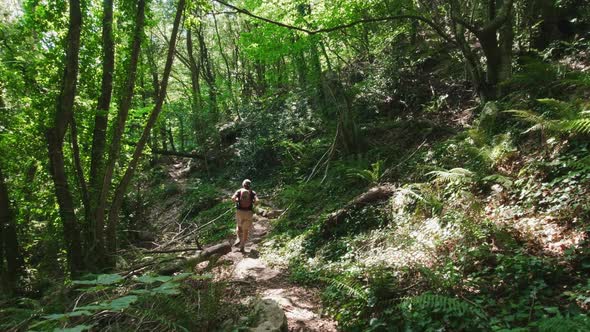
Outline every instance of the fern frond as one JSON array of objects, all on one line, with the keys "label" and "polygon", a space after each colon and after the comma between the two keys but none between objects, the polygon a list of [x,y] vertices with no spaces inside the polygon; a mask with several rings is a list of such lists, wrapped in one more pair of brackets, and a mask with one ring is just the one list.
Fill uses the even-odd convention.
[{"label": "fern frond", "polygon": [[346,281],[341,278],[320,278],[329,283],[338,290],[345,292],[347,296],[363,300],[364,301],[368,301],[368,297],[366,293],[361,284],[355,281]]},{"label": "fern frond", "polygon": [[480,309],[466,302],[459,299],[447,296],[427,293],[411,298],[405,299],[399,306],[402,311],[407,312],[423,309],[445,313],[459,316],[472,315],[484,320],[488,319],[487,315]]},{"label": "fern frond", "polygon": [[507,110],[503,112],[512,114],[515,117],[526,122],[537,124],[539,123],[543,123],[548,120],[545,117],[534,112],[529,110],[518,110],[515,109],[511,110]]},{"label": "fern frond", "polygon": [[569,166],[575,169],[580,170],[586,170],[590,172],[590,155],[577,160],[570,160],[568,163]]},{"label": "fern frond", "polygon": [[581,332],[590,330],[590,320],[587,316],[583,315],[579,315],[572,318],[560,316],[544,319],[538,322],[538,330],[541,332]]},{"label": "fern frond", "polygon": [[581,119],[570,120],[564,121],[564,128],[566,128],[572,132],[574,133],[581,134],[590,134],[590,118],[579,118]]},{"label": "fern frond", "polygon": [[454,168],[450,170],[433,171],[426,174],[433,176],[433,182],[440,183],[462,183],[462,184],[471,182],[473,178],[474,173],[468,169],[462,168]]}]

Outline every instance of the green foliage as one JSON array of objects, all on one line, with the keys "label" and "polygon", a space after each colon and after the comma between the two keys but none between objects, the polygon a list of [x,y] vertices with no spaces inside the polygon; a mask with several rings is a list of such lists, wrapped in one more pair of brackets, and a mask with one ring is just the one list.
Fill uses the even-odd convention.
[{"label": "green foliage", "polygon": [[486,314],[479,308],[465,301],[452,297],[442,295],[426,293],[418,296],[403,300],[399,306],[406,321],[405,323],[407,327],[421,329],[430,329],[445,328],[453,330],[489,330],[487,323],[488,319]]},{"label": "green foliage", "polygon": [[235,233],[235,216],[234,212],[235,208],[234,204],[230,201],[225,201],[215,205],[209,209],[199,212],[192,222],[196,225],[204,225],[207,223],[212,222],[210,225],[199,232],[199,240],[202,243],[210,243],[222,240]]},{"label": "green foliage", "polygon": [[368,301],[368,296],[365,289],[363,287],[358,281],[348,281],[341,277],[340,278],[336,277],[337,278],[324,278],[322,279],[330,284],[336,291],[343,292],[348,296],[356,298],[364,301]]},{"label": "green foliage", "polygon": [[[168,330],[205,331],[233,315],[233,307],[221,303],[224,286],[210,281],[210,276],[193,276],[187,273],[174,276],[144,275],[125,281],[117,274],[98,275],[91,279],[73,281],[74,286],[85,287],[77,289],[84,295],[80,299],[87,298],[86,303],[78,302],[73,310],[61,313],[39,315],[44,311],[27,310],[27,315],[36,320],[28,326],[33,330],[50,330],[54,328],[60,331],[84,331],[97,326],[104,326],[97,313],[106,313],[113,316],[109,327],[121,330],[127,330],[131,328],[164,328]],[[0,321],[6,329],[12,327]],[[136,326],[137,322],[144,325]],[[17,315],[18,311],[10,314]]]},{"label": "green foliage", "polygon": [[447,170],[433,171],[426,174],[433,176],[433,182],[439,184],[454,184],[461,185],[468,184],[472,183],[473,179],[474,173],[467,169],[461,168],[453,168],[455,169]]},{"label": "green foliage", "polygon": [[580,315],[573,317],[565,317],[558,315],[558,316],[541,320],[538,324],[538,328],[540,332],[567,332],[565,331],[579,332],[586,331],[590,329],[590,319],[585,315]]},{"label": "green foliage", "polygon": [[525,133],[532,131],[547,131],[564,135],[571,134],[579,134],[586,135],[590,134],[590,118],[588,118],[588,111],[585,110],[583,105],[578,105],[571,103],[567,103],[551,99],[539,99],[538,101],[546,111],[540,114],[536,112],[528,110],[509,110],[504,112],[509,113],[521,120],[533,124],[530,128],[525,131]]},{"label": "green foliage", "polygon": [[[185,201],[187,209],[191,210],[191,214],[195,215],[202,211],[208,210],[214,206],[218,203],[222,194],[215,186],[209,183],[205,183],[200,180],[198,180],[194,183],[189,184],[186,188],[187,193]],[[185,211],[187,213],[190,211]]]},{"label": "green foliage", "polygon": [[383,165],[384,163],[382,159],[370,165],[372,166],[368,169],[360,170],[354,170],[354,169],[349,172],[349,177],[361,179],[369,185],[376,185],[380,183],[384,172]]}]

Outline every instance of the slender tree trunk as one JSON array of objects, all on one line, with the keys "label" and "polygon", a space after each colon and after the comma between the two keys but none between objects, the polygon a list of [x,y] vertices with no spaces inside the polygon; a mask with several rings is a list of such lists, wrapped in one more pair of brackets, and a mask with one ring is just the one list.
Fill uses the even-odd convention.
[{"label": "slender tree trunk", "polygon": [[80,194],[85,212],[85,215],[89,215],[90,206],[90,202],[88,189],[82,165],[80,154],[80,150],[78,142],[78,138],[77,125],[74,117],[72,117],[70,125],[70,134],[72,151],[74,162],[74,166],[77,175]]},{"label": "slender tree trunk", "polygon": [[22,260],[20,254],[20,248],[18,243],[16,227],[16,222],[13,211],[10,205],[8,190],[1,167],[0,170],[0,289],[4,294],[13,295],[17,289],[17,281],[22,269]]},{"label": "slender tree trunk", "polygon": [[115,48],[113,36],[113,0],[103,0],[102,39],[103,57],[101,91],[97,105],[97,109],[94,120],[94,127],[92,144],[90,169],[89,178],[89,211],[86,216],[86,258],[94,267],[96,264],[95,260],[104,256],[103,223],[97,223],[96,219],[97,213],[97,206],[100,199],[101,187],[104,179],[105,163],[105,152],[108,122],[108,115],[111,103],[113,84],[113,79],[115,60]]},{"label": "slender tree trunk", "polygon": [[107,232],[109,253],[114,254],[117,249],[117,241],[116,234],[119,218],[119,212],[128,186],[132,178],[137,167],[151,130],[154,126],[162,109],[163,103],[166,96],[167,87],[176,48],[177,37],[182,15],[185,5],[185,0],[179,0],[170,40],[166,63],[160,86],[160,91],[157,102],[149,116],[148,121],[136,146],[130,162],[115,192],[114,197],[109,212],[108,225]]},{"label": "slender tree trunk", "polygon": [[217,97],[218,93],[216,85],[215,75],[213,70],[213,66],[209,55],[208,50],[203,33],[201,26],[197,31],[196,30],[199,44],[200,56],[201,67],[203,75],[208,86],[209,102],[209,108],[216,122],[219,113],[218,106]]},{"label": "slender tree trunk", "polygon": [[[145,17],[145,0],[138,0],[134,32],[132,41],[130,62],[127,72],[127,79],[124,86],[122,96],[119,105],[116,124],[113,132],[106,166],[99,199],[96,211],[96,230],[101,233],[95,235],[102,236],[102,230],[104,229],[106,204],[112,181],[116,160],[118,159],[121,145],[121,140],[124,130],[134,91],[136,74],[142,40]],[[105,263],[106,257],[100,257],[99,260]]]},{"label": "slender tree trunk", "polygon": [[185,134],[184,123],[182,115],[179,115],[178,118],[179,124],[180,146],[180,150],[182,151],[186,151],[185,148]]},{"label": "slender tree trunk", "polygon": [[[296,67],[299,86],[301,90],[306,90],[307,86],[307,66],[304,52],[301,48],[300,50],[296,51],[294,55],[294,60]],[[298,41],[295,38],[294,42]]]},{"label": "slender tree trunk", "polygon": [[161,140],[162,147],[164,150],[168,150],[167,139],[167,135],[166,124],[164,120],[163,122],[159,127],[159,132]]},{"label": "slender tree trunk", "polygon": [[256,87],[257,93],[259,97],[263,96],[266,92],[266,86],[265,69],[263,63],[259,60],[255,60],[255,61],[254,65],[257,79],[256,80]]},{"label": "slender tree trunk", "polygon": [[169,126],[167,132],[169,139],[172,151],[176,151],[176,147],[175,147],[173,135],[171,126]]},{"label": "slender tree trunk", "polygon": [[187,33],[186,44],[187,50],[189,63],[189,67],[191,75],[192,99],[193,112],[196,114],[202,110],[202,106],[201,90],[199,78],[200,68],[201,63],[197,61],[194,55],[194,46],[192,36],[192,32],[191,28],[187,28]]},{"label": "slender tree trunk", "polygon": [[325,98],[322,87],[323,85],[323,72],[319,53],[318,48],[317,41],[314,37],[312,40],[310,54],[312,70],[310,74],[310,79],[311,85],[314,89],[312,101],[313,105],[316,109],[322,107],[322,102]]},{"label": "slender tree trunk", "polygon": [[84,269],[80,231],[74,210],[74,204],[71,192],[68,185],[64,159],[63,146],[65,133],[69,123],[72,118],[77,79],[81,29],[82,25],[82,15],[79,0],[69,0],[69,24],[65,62],[65,68],[61,85],[61,90],[57,100],[56,110],[52,126],[46,130],[46,135],[50,165],[50,173],[53,180],[63,226],[69,269],[73,277]]},{"label": "slender tree trunk", "polygon": [[238,119],[241,119],[238,107],[238,103],[233,91],[232,82],[232,75],[229,63],[229,61],[223,48],[219,31],[218,26],[217,20],[215,14],[213,14],[213,18],[216,35],[221,56],[225,65],[226,73],[227,76],[226,81],[228,92],[232,105],[232,107],[235,111]]},{"label": "slender tree trunk", "polygon": [[153,99],[154,103],[155,103],[158,97],[160,88],[159,87],[159,82],[157,65],[153,56],[153,54],[155,51],[155,46],[153,45],[153,41],[150,40],[150,50],[146,53],[147,55],[149,67],[152,79],[153,95]]}]

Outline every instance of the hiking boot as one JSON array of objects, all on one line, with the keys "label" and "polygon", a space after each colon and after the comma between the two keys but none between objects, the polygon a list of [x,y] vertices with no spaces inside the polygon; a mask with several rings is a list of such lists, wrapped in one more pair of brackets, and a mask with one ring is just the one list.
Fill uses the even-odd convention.
[{"label": "hiking boot", "polygon": [[235,247],[239,247],[240,245],[240,241],[241,240],[237,239],[234,244]]},{"label": "hiking boot", "polygon": [[245,249],[244,246],[241,246],[240,248],[240,252],[243,253],[245,253]]}]

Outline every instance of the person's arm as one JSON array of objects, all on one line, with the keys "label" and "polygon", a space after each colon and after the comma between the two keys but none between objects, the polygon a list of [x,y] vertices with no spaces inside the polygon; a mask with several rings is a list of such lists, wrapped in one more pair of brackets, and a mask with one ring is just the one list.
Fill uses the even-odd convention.
[{"label": "person's arm", "polygon": [[239,201],[239,191],[240,190],[236,191],[232,197],[232,201],[237,202]]},{"label": "person's arm", "polygon": [[254,204],[258,203],[259,199],[258,200],[258,196],[256,192],[253,192],[253,198],[254,196],[253,203]]}]

